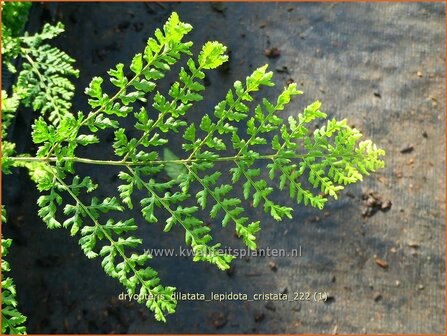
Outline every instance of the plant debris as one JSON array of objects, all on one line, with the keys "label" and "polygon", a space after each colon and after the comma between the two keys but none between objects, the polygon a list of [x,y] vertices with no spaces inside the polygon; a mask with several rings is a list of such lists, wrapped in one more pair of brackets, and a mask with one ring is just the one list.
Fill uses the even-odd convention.
[{"label": "plant debris", "polygon": [[389,265],[387,261],[376,256],[374,256],[374,260],[377,265],[382,268],[386,269],[390,266]]},{"label": "plant debris", "polygon": [[415,248],[419,248],[420,244],[416,241],[411,240],[407,242],[407,245],[410,247]]},{"label": "plant debris", "polygon": [[264,53],[266,57],[271,58],[276,58],[280,56],[281,55],[281,51],[276,47],[271,48],[265,49]]},{"label": "plant debris", "polygon": [[413,152],[414,148],[414,146],[412,145],[408,145],[406,146],[399,151],[403,154],[405,154]]},{"label": "plant debris", "polygon": [[384,200],[383,198],[378,192],[369,191],[362,194],[363,206],[362,214],[364,218],[368,217],[372,217],[378,211],[387,212],[392,206],[392,202],[389,200]]},{"label": "plant debris", "polygon": [[375,292],[373,296],[374,301],[376,302],[380,301],[383,297],[381,293],[377,292]]}]

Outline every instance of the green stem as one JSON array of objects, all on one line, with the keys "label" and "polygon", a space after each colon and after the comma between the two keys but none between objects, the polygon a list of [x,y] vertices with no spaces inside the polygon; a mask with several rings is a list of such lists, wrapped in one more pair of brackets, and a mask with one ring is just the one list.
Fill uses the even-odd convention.
[{"label": "green stem", "polygon": [[[159,160],[134,162],[118,160],[102,160],[79,157],[48,157],[50,158],[42,157],[35,157],[17,156],[15,157],[8,157],[8,160],[19,162],[51,162],[70,161],[78,163],[100,165],[123,166],[141,166],[150,165],[169,164],[173,163],[174,164],[184,165],[193,162],[217,162],[240,161],[244,161],[248,159],[246,156],[227,156],[209,159],[203,158],[182,159],[172,160]],[[257,156],[255,160],[272,160],[280,158],[279,153]],[[283,158],[287,159],[299,159],[306,158],[308,154],[298,154],[292,156],[288,155]],[[327,157],[326,155],[321,157]],[[358,155],[353,155],[354,157]]]}]

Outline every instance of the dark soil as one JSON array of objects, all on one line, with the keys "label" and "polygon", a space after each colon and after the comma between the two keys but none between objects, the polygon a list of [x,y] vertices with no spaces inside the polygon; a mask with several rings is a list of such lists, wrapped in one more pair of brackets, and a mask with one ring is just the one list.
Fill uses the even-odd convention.
[{"label": "dark soil", "polygon": [[[66,26],[66,33],[56,41],[58,46],[74,57],[81,72],[73,110],[89,111],[83,91],[93,76],[103,76],[120,61],[128,65],[132,56],[143,49],[147,38],[162,25],[173,10],[196,28],[191,34],[195,53],[206,40],[218,40],[227,45],[231,53],[230,62],[223,70],[212,72],[207,83],[207,98],[186,116],[189,122],[196,122],[220,100],[233,82],[246,76],[255,68],[266,63],[275,71],[276,88],[261,93],[272,99],[286,83],[294,81],[304,93],[285,113],[292,115],[317,98],[330,117],[345,118],[387,151],[386,168],[365,178],[363,183],[347,188],[338,200],[329,202],[324,212],[293,204],[285,192],[275,196],[278,202],[294,207],[294,219],[276,223],[261,210],[249,209],[250,215],[263,223],[258,242],[259,247],[291,250],[301,248],[301,257],[255,257],[236,259],[231,271],[222,272],[207,264],[193,262],[188,258],[157,258],[153,263],[165,284],[174,285],[183,293],[287,293],[291,299],[307,292],[325,294],[325,302],[268,300],[242,301],[179,302],[176,314],[169,317],[166,324],[157,323],[145,306],[119,299],[122,288],[118,282],[106,276],[98,260],[88,260],[66,230],[49,231],[37,216],[37,193],[24,170],[3,178],[3,199],[10,217],[3,234],[15,240],[9,256],[21,311],[28,316],[28,333],[438,333],[445,334],[445,173],[445,95],[445,3],[87,3],[83,2],[40,5],[34,4],[29,30],[38,30],[44,20],[62,20]],[[183,234],[179,229],[165,235],[159,226],[146,224],[136,210],[127,214],[136,218],[146,248],[176,247],[183,242]],[[89,174],[99,183],[101,196],[116,195],[118,170],[77,165],[79,175]],[[30,140],[30,119],[21,110],[13,135],[25,153],[34,150]],[[105,135],[101,144],[82,154],[91,157],[111,157],[110,135]],[[241,247],[231,232],[215,228],[215,238],[228,246]],[[181,154],[180,137],[171,139],[172,150]],[[159,89],[163,90],[177,77],[174,72]],[[122,124],[134,135],[130,118]],[[364,219],[365,205],[369,215]]]}]

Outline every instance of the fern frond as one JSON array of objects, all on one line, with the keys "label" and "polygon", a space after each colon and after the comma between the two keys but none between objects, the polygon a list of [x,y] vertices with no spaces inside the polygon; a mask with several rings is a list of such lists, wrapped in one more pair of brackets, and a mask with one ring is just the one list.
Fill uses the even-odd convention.
[{"label": "fern frond", "polygon": [[[152,257],[145,253],[137,253],[135,249],[142,245],[142,240],[135,237],[131,234],[138,228],[133,219],[123,221],[107,220],[105,224],[101,224],[101,215],[113,212],[122,212],[124,208],[115,197],[100,200],[93,196],[89,205],[80,200],[79,195],[82,191],[89,193],[94,191],[97,187],[88,176],[82,180],[76,175],[71,184],[66,184],[58,173],[53,170],[48,172],[53,178],[49,194],[41,196],[38,203],[41,207],[40,215],[50,228],[56,228],[62,225],[66,228],[70,228],[71,235],[80,234],[79,244],[87,257],[92,258],[101,257],[104,270],[108,275],[119,280],[125,287],[129,295],[139,294],[138,301],[145,304],[154,314],[156,319],[160,321],[166,321],[165,315],[175,312],[176,301],[173,295],[176,288],[160,286],[157,272],[146,264]],[[57,192],[67,192],[74,204],[68,203],[64,206],[64,214],[69,216],[62,224],[54,220],[61,195]],[[97,247],[97,243],[103,240],[107,241],[99,250]],[[85,223],[86,218],[92,225]]]},{"label": "fern frond", "polygon": [[15,37],[19,36],[27,20],[30,8],[32,4],[31,2],[18,2],[2,1],[1,6],[2,23],[2,27],[8,30],[11,35]]},{"label": "fern frond", "polygon": [[[64,31],[63,23],[59,23],[54,26],[45,23],[42,32],[32,35],[25,33],[23,37],[12,33],[16,26],[9,18],[6,22],[2,22],[2,50],[3,62],[11,72],[17,72],[12,63],[17,57],[22,57],[22,65],[17,77],[17,82],[12,88],[12,96],[16,109],[19,103],[31,107],[35,111],[39,111],[41,115],[46,116],[52,124],[57,125],[65,118],[71,115],[71,100],[74,94],[75,88],[69,78],[78,76],[79,72],[73,66],[74,60],[65,53],[57,48],[46,44],[46,40],[52,39]],[[11,6],[16,3],[6,3],[5,7],[6,11]],[[6,13],[4,9],[2,14]]]},{"label": "fern frond", "polygon": [[53,38],[63,31],[64,26],[60,23],[55,26],[45,25],[43,29],[42,33],[31,36],[26,36],[21,39],[25,46],[21,51],[24,58],[23,69],[19,74],[15,88],[25,106],[30,106],[36,111],[40,111],[42,115],[47,115],[49,121],[57,126],[66,116],[71,114],[70,110],[72,105],[71,100],[74,94],[75,87],[68,78],[71,77],[78,77],[79,73],[73,66],[74,60],[64,52],[55,47],[46,44],[42,44],[42,41]]},{"label": "fern frond", "polygon": [[15,73],[16,71],[13,61],[20,53],[20,41],[19,37],[22,31],[28,17],[29,10],[31,6],[31,2],[18,2],[2,1],[1,5],[2,25],[2,62],[11,73]]},{"label": "fern frond", "polygon": [[[10,264],[4,259],[8,254],[12,241],[11,239],[4,239],[2,235],[1,242],[1,253],[2,257],[1,264],[1,285],[2,291],[1,296],[2,330],[2,334],[11,334],[15,335],[20,334],[26,334],[26,328],[23,324],[25,323],[27,318],[17,310],[18,303],[16,299],[16,291],[13,279],[9,277],[5,277],[5,273],[10,272]],[[1,222],[4,226],[6,222],[6,212],[4,207],[2,205],[2,218]]]},{"label": "fern frond", "polygon": [[[197,102],[203,99],[205,90],[204,81],[207,71],[215,69],[228,60],[225,46],[215,41],[206,42],[195,59],[190,50],[192,43],[182,41],[193,27],[180,21],[177,14],[173,13],[163,28],[155,30],[155,38],[149,38],[145,50],[134,56],[129,67],[121,63],[107,73],[115,93],[104,92],[102,77],[94,77],[85,91],[91,110],[88,114],[67,115],[55,126],[40,118],[33,125],[33,141],[40,146],[36,157],[13,156],[13,147],[4,146],[7,157],[2,161],[8,173],[10,166],[27,166],[43,195],[39,198],[39,214],[49,228],[66,227],[74,235],[79,235],[81,248],[89,258],[102,257],[104,272],[120,281],[130,294],[136,293],[151,294],[145,303],[155,314],[156,319],[165,321],[165,315],[174,312],[176,302],[172,296],[175,287],[162,287],[156,271],[147,265],[151,256],[136,252],[143,244],[135,232],[139,223],[132,219],[122,220],[111,219],[128,208],[138,207],[147,223],[159,223],[158,211],[164,211],[169,217],[161,227],[167,234],[175,226],[184,231],[186,244],[192,248],[195,261],[206,261],[223,270],[227,269],[234,256],[223,252],[219,243],[213,241],[211,229],[201,218],[204,212],[226,229],[230,227],[250,249],[257,249],[256,236],[261,227],[260,222],[249,218],[247,206],[260,207],[277,221],[293,217],[293,207],[276,203],[274,195],[286,189],[292,201],[322,209],[330,197],[336,199],[345,186],[362,180],[363,176],[384,166],[381,158],[385,153],[370,141],[360,141],[362,134],[342,120],[332,120],[310,133],[310,123],[317,119],[327,119],[318,101],[307,106],[302,113],[286,117],[281,115],[294,97],[302,94],[294,83],[285,87],[275,100],[263,99],[254,107],[254,96],[263,88],[273,86],[273,74],[264,65],[247,76],[244,82],[237,81],[216,106],[213,113],[204,115],[198,124],[188,123],[183,118]],[[81,178],[76,175],[75,163],[119,166],[118,198],[112,196],[102,199],[89,195],[98,187],[88,176]],[[89,146],[99,142],[98,131],[113,128],[115,161],[78,157],[75,152],[79,146]],[[179,70],[178,78],[165,93],[156,90],[158,81],[186,54],[186,65]],[[178,157],[167,146],[172,136],[182,136],[184,154]],[[133,115],[138,136],[130,136],[120,125],[121,119]],[[135,199],[137,190],[145,192],[143,199]],[[58,219],[62,209],[67,218],[63,221]],[[56,72],[62,72],[64,67],[54,66]],[[76,177],[66,183],[69,173]],[[64,195],[72,200],[64,205]],[[220,169],[221,164],[227,164],[229,169]],[[151,96],[151,105],[139,106],[146,103]],[[166,180],[159,179],[162,174],[168,175]],[[239,185],[243,195],[236,194]],[[103,248],[97,248],[99,240]]]},{"label": "fern frond", "polygon": [[7,138],[8,130],[12,123],[19,105],[20,103],[20,99],[17,93],[13,93],[9,98],[6,91],[2,90],[1,93],[1,111],[2,117],[1,115],[2,123],[2,139]]},{"label": "fern frond", "polygon": [[[122,117],[127,115],[133,111],[132,107],[128,105],[134,102],[138,99],[144,99],[143,96],[153,91],[156,86],[156,81],[162,79],[173,64],[179,60],[182,54],[190,54],[189,50],[193,42],[182,42],[183,38],[192,28],[189,24],[184,23],[180,21],[177,14],[173,14],[166,23],[163,30],[157,29],[155,33],[156,38],[149,38],[145,49],[143,53],[134,56],[130,69],[135,75],[129,80],[124,76],[124,64],[118,64],[115,69],[110,70],[111,81],[119,90],[114,96],[110,97],[105,93],[103,93],[102,86],[103,79],[99,77],[94,78],[85,92],[90,97],[89,102],[90,106],[96,110],[91,112],[82,123],[88,126],[91,131],[95,132],[99,129],[109,128],[111,127],[116,128],[116,123],[108,121],[104,123],[104,114]],[[143,121],[140,127],[152,127],[146,124],[151,121],[145,119],[144,115],[140,114]],[[158,102],[162,106],[162,99],[159,94]],[[98,117],[100,121],[98,124]]]}]

